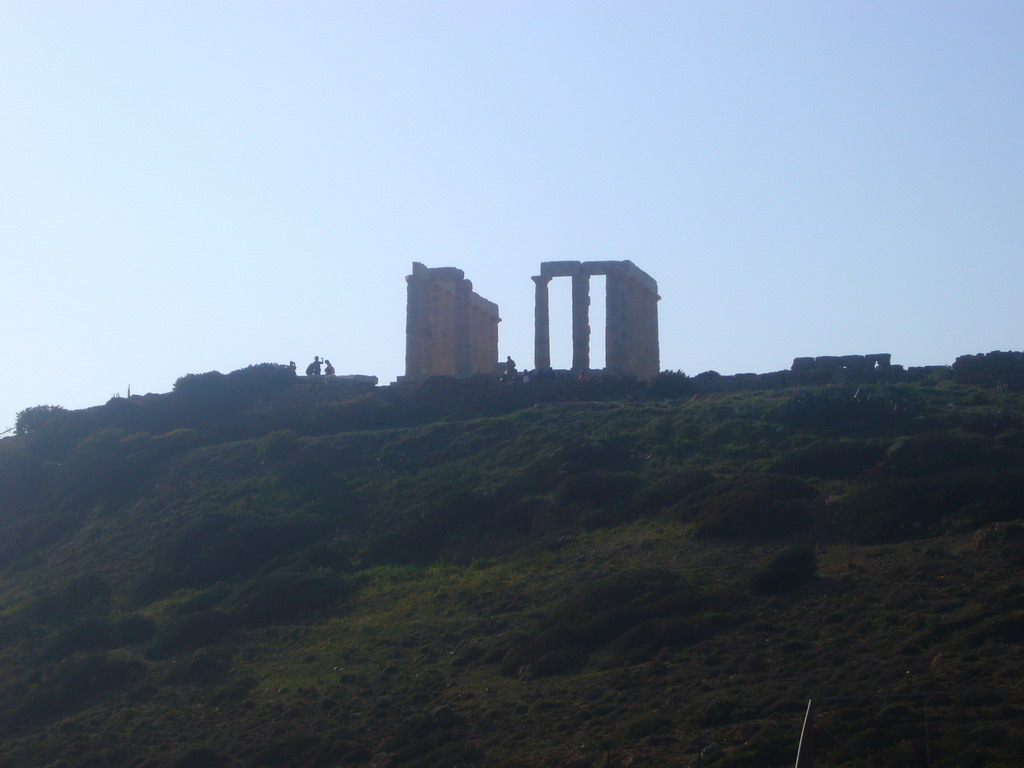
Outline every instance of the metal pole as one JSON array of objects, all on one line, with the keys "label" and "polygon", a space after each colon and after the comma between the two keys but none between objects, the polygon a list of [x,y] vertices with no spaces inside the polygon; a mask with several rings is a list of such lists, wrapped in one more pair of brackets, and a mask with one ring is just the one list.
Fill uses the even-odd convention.
[{"label": "metal pole", "polygon": [[796,761],[795,768],[813,768],[813,700],[809,698],[802,728]]}]

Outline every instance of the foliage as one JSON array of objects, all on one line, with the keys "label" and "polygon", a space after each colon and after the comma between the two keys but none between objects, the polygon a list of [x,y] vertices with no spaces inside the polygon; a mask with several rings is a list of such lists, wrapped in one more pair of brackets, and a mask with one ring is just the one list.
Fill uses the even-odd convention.
[{"label": "foliage", "polygon": [[32,435],[44,431],[48,426],[61,419],[68,412],[62,406],[40,405],[20,411],[16,417],[16,434],[22,436]]},{"label": "foliage", "polygon": [[[919,699],[864,703],[858,695],[943,690],[946,698],[927,703],[934,764],[1014,764],[1024,741],[1015,664],[1024,635],[1022,499],[1024,495],[1024,400],[1006,388],[939,378],[759,391],[725,377],[661,377],[676,393],[627,382],[540,381],[538,388],[501,385],[486,378],[352,392],[258,366],[247,372],[186,377],[170,395],[126,398],[88,411],[60,412],[0,444],[0,687],[0,768],[56,764],[251,765],[650,765],[779,765],[791,762],[807,697],[822,701],[820,755],[830,766],[917,760],[926,716]],[[964,700],[947,692],[970,688],[996,691]]]},{"label": "foliage", "polygon": [[758,475],[741,475],[720,480],[706,487],[691,503],[684,502],[675,507],[696,522],[695,534],[700,537],[747,538],[780,538],[806,529],[812,524],[807,502],[817,496],[817,490],[797,478],[762,474]]},{"label": "foliage", "polygon": [[750,583],[752,591],[761,595],[775,595],[784,593],[806,584],[815,578],[817,571],[817,559],[813,549],[803,544],[788,549],[772,558],[764,567],[753,575]]},{"label": "foliage", "polygon": [[775,473],[834,479],[851,479],[881,462],[886,452],[886,442],[875,440],[830,439],[832,440],[818,440],[809,445],[795,449],[784,454],[772,464],[771,469]]},{"label": "foliage", "polygon": [[785,423],[824,434],[835,434],[842,430],[853,431],[891,427],[904,423],[915,415],[915,404],[905,389],[840,386],[804,389],[782,403],[777,416]]},{"label": "foliage", "polygon": [[688,376],[680,370],[673,371],[665,370],[656,375],[649,385],[650,392],[654,397],[669,398],[678,398],[693,392],[693,386]]}]

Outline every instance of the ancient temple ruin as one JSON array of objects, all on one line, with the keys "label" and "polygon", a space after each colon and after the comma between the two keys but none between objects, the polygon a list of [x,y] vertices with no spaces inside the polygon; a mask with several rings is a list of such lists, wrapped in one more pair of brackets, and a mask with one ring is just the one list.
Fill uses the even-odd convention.
[{"label": "ancient temple ruin", "polygon": [[542,371],[550,368],[549,283],[553,277],[572,277],[572,370],[583,371],[590,369],[590,276],[606,275],[606,320],[605,337],[606,371],[613,374],[633,376],[641,380],[653,378],[660,371],[657,303],[660,299],[656,281],[628,260],[618,261],[557,261],[541,263],[541,274],[532,278],[536,284],[535,317],[535,367]]},{"label": "ancient temple ruin", "polygon": [[406,363],[404,381],[419,381],[432,376],[470,376],[476,374],[494,375],[498,362],[498,306],[473,292],[471,283],[462,270],[450,267],[428,268],[414,261],[412,274],[407,277]]}]

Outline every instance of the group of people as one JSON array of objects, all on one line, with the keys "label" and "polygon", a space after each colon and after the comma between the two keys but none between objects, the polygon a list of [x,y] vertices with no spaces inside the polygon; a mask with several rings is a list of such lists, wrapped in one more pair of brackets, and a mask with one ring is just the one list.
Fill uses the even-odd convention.
[{"label": "group of people", "polygon": [[504,370],[499,380],[504,383],[529,383],[532,378],[537,378],[541,377],[541,372],[526,370],[518,372],[515,361],[508,355],[505,364]]},{"label": "group of people", "polygon": [[[305,368],[305,376],[333,376],[337,373],[334,367],[326,357],[322,362],[319,356],[315,356],[313,361]],[[289,368],[296,373],[297,367],[295,361],[290,361]]]},{"label": "group of people", "polygon": [[[505,368],[499,379],[502,383],[528,383],[533,379],[550,379],[554,377],[554,373],[550,367],[546,369],[538,369],[533,371],[527,370],[521,372],[517,371],[516,362],[508,355],[505,364]],[[579,370],[577,377],[577,381],[583,382],[588,380],[588,372],[585,370]]]}]

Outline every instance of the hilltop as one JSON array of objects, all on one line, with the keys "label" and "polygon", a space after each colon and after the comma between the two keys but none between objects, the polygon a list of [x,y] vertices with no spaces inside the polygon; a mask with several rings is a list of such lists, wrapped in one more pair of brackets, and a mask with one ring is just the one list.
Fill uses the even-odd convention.
[{"label": "hilltop", "polygon": [[377,766],[792,766],[807,699],[819,700],[815,735],[827,765],[1013,765],[1024,748],[1024,703],[1019,676],[1024,638],[1024,511],[1024,404],[1019,353],[994,353],[911,374],[843,376],[797,386],[788,381],[664,373],[648,384],[616,379],[501,385],[488,379],[436,380],[405,388],[297,379],[279,365],[182,377],[169,394],[119,399],[83,412],[40,406],[20,414],[18,435],[0,444],[0,766]]}]

